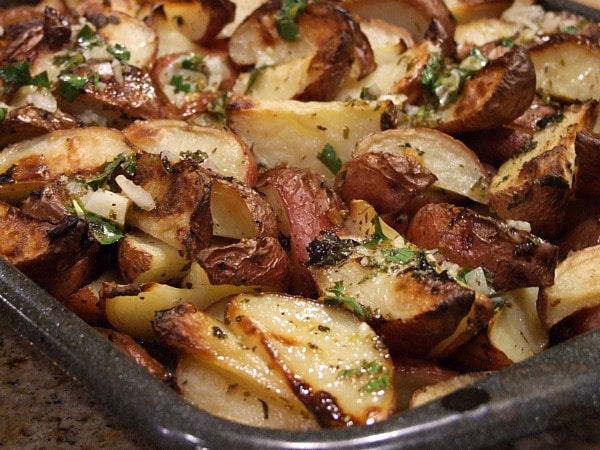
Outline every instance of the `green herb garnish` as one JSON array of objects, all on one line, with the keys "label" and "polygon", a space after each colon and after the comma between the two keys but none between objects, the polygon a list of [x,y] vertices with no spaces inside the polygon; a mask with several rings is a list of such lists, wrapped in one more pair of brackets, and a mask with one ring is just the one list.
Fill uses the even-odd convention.
[{"label": "green herb garnish", "polygon": [[181,67],[184,69],[200,72],[205,72],[207,68],[204,64],[204,59],[202,56],[195,55],[184,58],[181,63]]},{"label": "green herb garnish", "polygon": [[8,112],[8,108],[4,107],[0,107],[0,121],[3,121],[5,119]]},{"label": "green herb garnish", "polygon": [[32,77],[30,71],[30,63],[26,59],[18,62],[1,67],[0,68],[0,77],[7,83],[12,84],[18,87],[27,85],[43,87],[49,90],[51,87],[48,75],[46,71],[40,73]]},{"label": "green herb garnish", "polygon": [[85,210],[84,211],[84,218],[88,224],[90,230],[95,239],[102,245],[108,245],[116,243],[124,237],[123,231],[117,225],[102,217]]},{"label": "green herb garnish", "polygon": [[366,313],[362,306],[351,297],[345,295],[344,292],[345,289],[343,280],[335,282],[334,287],[326,290],[323,299],[325,304],[337,306],[346,306],[353,312],[362,319],[366,319]]},{"label": "green herb garnish", "polygon": [[171,79],[169,84],[174,87],[175,87],[175,93],[177,93],[182,92],[187,93],[191,92],[192,88],[191,84],[185,82],[183,76],[179,75],[174,75]]},{"label": "green herb garnish", "polygon": [[372,236],[362,244],[368,247],[372,246],[376,246],[385,241],[390,239],[384,234],[379,216],[375,216],[372,220],[374,227],[374,232]]},{"label": "green herb garnish", "polygon": [[78,96],[82,93],[83,88],[90,82],[98,83],[99,79],[99,75],[97,74],[82,75],[66,74],[59,75],[59,81],[58,92],[61,97],[69,101],[73,101]]},{"label": "green herb garnish", "polygon": [[303,12],[307,4],[307,0],[282,0],[279,16],[276,22],[276,28],[281,38],[287,41],[293,41],[297,39],[299,33],[299,29],[296,20],[299,14]]},{"label": "green herb garnish", "polygon": [[103,44],[102,38],[88,25],[86,24],[80,31],[76,37],[76,41],[79,46],[86,49],[101,45]]},{"label": "green herb garnish", "polygon": [[341,168],[343,163],[332,146],[330,144],[326,144],[323,148],[321,152],[317,154],[317,158],[334,174],[337,174]]},{"label": "green herb garnish", "polygon": [[415,260],[416,255],[420,252],[418,250],[407,248],[382,248],[381,251],[385,258],[385,261],[391,263],[402,263],[404,264]]},{"label": "green herb garnish", "polygon": [[124,46],[118,43],[113,46],[111,46],[107,47],[107,51],[112,55],[118,60],[122,62],[130,60],[131,54],[129,50]]},{"label": "green herb garnish", "polygon": [[127,156],[123,154],[119,154],[116,158],[109,162],[107,162],[99,173],[85,180],[88,185],[94,190],[96,190],[103,186],[112,184],[115,172],[119,167],[131,176],[135,173],[135,162],[132,156]]}]

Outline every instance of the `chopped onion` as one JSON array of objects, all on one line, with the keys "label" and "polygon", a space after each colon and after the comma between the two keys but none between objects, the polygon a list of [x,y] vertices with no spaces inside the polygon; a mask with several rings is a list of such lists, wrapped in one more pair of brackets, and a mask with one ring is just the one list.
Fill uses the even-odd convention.
[{"label": "chopped onion", "polygon": [[146,190],[132,182],[123,175],[118,175],[115,179],[116,184],[121,188],[123,193],[137,206],[144,210],[149,211],[155,208],[156,204],[153,198]]}]

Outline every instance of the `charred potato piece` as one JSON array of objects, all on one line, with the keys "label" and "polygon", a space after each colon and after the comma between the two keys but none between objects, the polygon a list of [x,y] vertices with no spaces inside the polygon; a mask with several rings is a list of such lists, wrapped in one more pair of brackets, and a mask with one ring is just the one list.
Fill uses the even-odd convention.
[{"label": "charred potato piece", "polygon": [[486,170],[474,153],[461,142],[440,131],[427,128],[398,128],[369,134],[360,139],[353,150],[353,157],[368,152],[387,152],[409,156],[418,162],[432,173],[437,179],[431,187],[442,189],[466,197],[481,203],[487,203],[487,188],[489,177]]},{"label": "charred potato piece", "polygon": [[10,110],[6,116],[0,123],[0,149],[10,144],[29,139],[54,131],[62,129],[70,129],[78,127],[78,124],[74,117],[59,110],[52,112],[29,105]]},{"label": "charred potato piece", "polygon": [[373,330],[350,313],[339,308],[324,306],[307,299],[279,294],[251,295],[242,294],[231,299],[225,312],[226,322],[239,334],[243,334],[246,345],[255,348],[264,359],[285,377],[297,396],[315,416],[322,426],[339,427],[362,424],[371,424],[388,418],[394,410],[395,393],[393,364],[387,350]]},{"label": "charred potato piece", "polygon": [[193,158],[202,166],[213,170],[224,177],[231,177],[252,186],[256,183],[257,175],[256,163],[250,149],[242,139],[229,131],[212,127],[200,126],[177,120],[153,120],[151,121],[139,121],[122,130],[126,137],[136,148],[144,152],[158,155],[164,152],[171,161],[188,158]]},{"label": "charred potato piece", "polygon": [[532,136],[531,141],[511,158],[502,164],[492,179],[488,192],[490,209],[501,218],[525,221],[530,222],[532,233],[544,238],[555,237],[563,228],[566,206],[572,196],[573,176],[575,165],[575,142],[577,133],[587,128],[595,107],[594,101],[583,104],[573,104],[554,116],[554,120],[547,121],[547,127]]},{"label": "charred potato piece", "polygon": [[306,169],[288,168],[268,170],[261,178],[256,188],[271,206],[277,216],[279,232],[290,241],[290,261],[292,265],[292,277],[290,289],[294,293],[300,293],[306,296],[314,296],[316,292],[312,279],[304,264],[309,260],[307,245],[324,230],[340,230],[343,226],[342,212],[343,206],[338,196],[328,187],[323,178]]},{"label": "charred potato piece", "polygon": [[536,77],[536,88],[553,98],[565,101],[585,101],[591,99],[600,99],[600,48],[589,39],[583,37],[564,34],[550,35],[541,43],[527,49],[535,67]]},{"label": "charred potato piece", "polygon": [[502,290],[533,286],[548,286],[553,283],[555,267],[558,259],[558,247],[537,237],[526,231],[511,226],[500,220],[479,214],[470,209],[442,203],[432,203],[421,208],[412,219],[406,235],[407,239],[419,247],[429,249],[437,249],[450,261],[467,268],[483,267],[491,273],[495,290]]},{"label": "charred potato piece", "polygon": [[444,52],[447,56],[452,54],[455,48],[453,38],[456,24],[455,20],[444,1],[410,0],[389,0],[374,2],[362,0],[338,0],[340,5],[353,13],[366,18],[377,18],[405,28],[419,41],[424,39],[436,28],[436,34],[443,43]]},{"label": "charred potato piece", "polygon": [[316,428],[317,424],[312,415],[293,393],[284,377],[243,342],[245,338],[220,320],[215,319],[188,304],[182,304],[170,310],[158,312],[152,322],[159,341],[168,348],[174,349],[181,355],[175,372],[177,385],[184,398],[211,413],[234,421],[257,426],[285,429],[303,429]]},{"label": "charred potato piece", "polygon": [[549,330],[549,344],[554,345],[563,342],[576,336],[598,328],[600,328],[600,304],[589,308],[582,309],[568,316],[557,323]]},{"label": "charred potato piece", "polygon": [[[117,128],[123,128],[131,123],[136,119],[156,119],[165,117],[165,110],[149,74],[134,66],[115,65],[108,61],[92,62],[78,66],[69,76],[75,76],[87,81],[79,92],[67,95],[56,95],[61,109],[79,118],[85,122]],[[90,73],[103,74],[99,76],[104,88],[99,89],[93,77],[88,77]],[[93,117],[87,117],[90,110]]]},{"label": "charred potato piece", "polygon": [[261,285],[281,291],[286,291],[290,283],[290,262],[287,254],[277,239],[273,237],[266,236],[258,238],[243,240],[237,243],[220,246],[214,246],[199,250],[193,256],[205,269],[212,284],[251,285]]},{"label": "charred potato piece", "polygon": [[328,143],[342,162],[350,160],[353,146],[358,139],[373,131],[378,131],[391,125],[395,119],[395,108],[390,102],[317,102],[275,101],[242,97],[232,97],[227,106],[227,126],[249,145],[253,150],[257,163],[269,168],[284,164],[292,167],[307,168],[325,177],[329,182],[333,181],[334,175],[320,159],[319,155]]},{"label": "charred potato piece", "polygon": [[210,174],[190,160],[183,160],[173,164],[165,161],[158,155],[143,153],[136,158],[136,171],[132,181],[152,196],[155,206],[148,210],[131,208],[127,216],[127,222],[148,234],[184,252],[184,256],[189,259],[199,250],[209,246],[212,238],[212,222],[210,210]]},{"label": "charred potato piece", "polygon": [[600,134],[594,133],[590,131],[577,132],[575,143],[575,151],[576,155],[575,160],[576,170],[573,184],[573,188],[576,194],[580,196],[597,196],[600,192],[600,160],[598,157],[600,150]]},{"label": "charred potato piece", "polygon": [[504,304],[488,324],[485,330],[481,332],[465,345],[456,351],[450,358],[453,364],[456,364],[464,370],[475,371],[486,370],[497,370],[530,357],[542,351],[548,344],[548,334],[536,312],[536,303],[538,295],[538,288],[531,287],[507,292],[503,294]]},{"label": "charred potato piece", "polygon": [[424,191],[438,179],[426,168],[413,159],[399,153],[377,152],[366,152],[345,163],[336,175],[334,188],[344,202],[348,203],[354,199],[364,200],[371,204],[379,214],[402,210],[409,199]]},{"label": "charred potato piece", "polygon": [[492,18],[499,17],[504,10],[511,6],[512,2],[508,0],[443,0],[459,25],[483,18]]},{"label": "charred potato piece", "polygon": [[125,234],[118,244],[118,262],[120,275],[125,283],[140,283],[153,281],[170,284],[180,281],[186,274],[189,261],[183,257],[180,251],[158,239],[152,237],[138,230],[133,230]]},{"label": "charred potato piece", "polygon": [[99,251],[99,245],[92,240],[85,222],[72,215],[66,216],[56,224],[27,216],[18,208],[0,201],[0,255],[53,295],[63,300],[93,279],[100,260],[89,256]]},{"label": "charred potato piece", "polygon": [[555,275],[555,281],[553,285],[540,289],[537,308],[541,321],[548,330],[564,319],[581,310],[594,307],[600,304],[600,275],[598,261],[600,257],[600,246],[591,246],[575,252],[571,254],[557,265]]},{"label": "charred potato piece", "polygon": [[119,280],[117,270],[109,269],[97,278],[70,295],[63,303],[78,316],[89,324],[96,325],[106,324],[106,310],[105,299],[99,295],[104,282],[116,282]]},{"label": "charred potato piece", "polygon": [[518,46],[515,50],[491,61],[466,82],[457,100],[441,112],[441,122],[436,128],[447,133],[454,134],[492,128],[505,124],[517,118],[528,109],[534,98],[536,90],[536,79],[533,62],[524,48]]},{"label": "charred potato piece", "polygon": [[457,374],[453,376],[420,388],[414,392],[409,401],[409,409],[415,408],[448,395],[481,379],[492,372],[484,371],[482,372],[472,372],[461,374]]},{"label": "charred potato piece", "polygon": [[163,97],[169,116],[178,119],[185,119],[205,113],[213,108],[217,98],[233,86],[238,73],[229,60],[226,51],[216,51],[199,50],[167,54],[158,59],[152,69],[151,74],[153,80]]},{"label": "charred potato piece", "polygon": [[111,329],[96,327],[95,330],[111,342],[133,360],[142,367],[149,373],[162,381],[169,381],[170,375],[166,368],[157,360],[150,355],[147,350],[130,336]]},{"label": "charred potato piece", "polygon": [[[384,241],[377,246],[367,244],[359,245],[352,239],[343,239],[325,236],[321,241],[321,246],[312,243],[311,271],[319,288],[321,301],[345,306],[370,323],[391,350],[405,355],[424,356],[439,343],[453,334],[463,319],[470,311],[475,300],[475,293],[446,276],[440,276],[432,259],[433,255],[401,241]],[[315,251],[322,246],[329,249],[326,256]]]},{"label": "charred potato piece", "polygon": [[9,201],[19,201],[23,199],[33,190],[45,184],[65,176],[72,178],[76,176],[84,177],[102,170],[103,166],[121,155],[129,155],[133,152],[121,132],[112,129],[96,127],[89,127],[66,130],[59,130],[30,139],[12,144],[4,148],[0,154],[0,198]]}]

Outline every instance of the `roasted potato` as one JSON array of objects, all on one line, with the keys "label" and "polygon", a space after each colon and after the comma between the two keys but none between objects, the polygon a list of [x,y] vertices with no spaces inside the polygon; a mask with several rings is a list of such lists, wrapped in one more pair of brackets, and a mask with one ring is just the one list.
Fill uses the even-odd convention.
[{"label": "roasted potato", "polygon": [[470,209],[442,203],[432,203],[421,208],[412,219],[406,234],[407,239],[419,247],[429,249],[438,249],[448,260],[467,268],[483,267],[490,273],[493,287],[498,290],[506,290],[532,286],[548,286],[553,283],[555,266],[558,260],[558,247],[533,235],[529,232],[488,216],[481,215]]}]

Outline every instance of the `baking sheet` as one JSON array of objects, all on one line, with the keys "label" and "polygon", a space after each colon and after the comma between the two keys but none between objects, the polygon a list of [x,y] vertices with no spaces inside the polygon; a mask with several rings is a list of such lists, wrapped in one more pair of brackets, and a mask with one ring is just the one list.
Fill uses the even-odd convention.
[{"label": "baking sheet", "polygon": [[0,312],[7,314],[14,328],[70,375],[86,386],[94,397],[127,426],[161,449],[230,449],[234,448],[277,449],[377,449],[438,447],[448,449],[483,448],[544,430],[600,412],[600,329],[551,348],[532,358],[499,371],[442,399],[413,410],[398,414],[386,421],[370,426],[302,432],[263,429],[232,423],[204,412],[187,403],[168,387],[152,377],[89,326],[0,257]]}]

